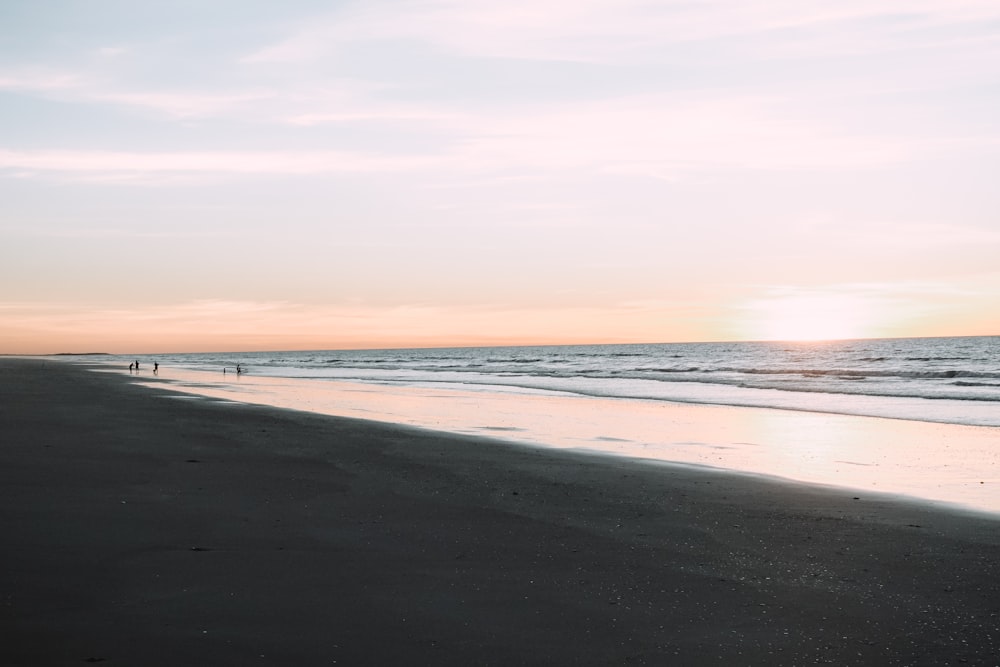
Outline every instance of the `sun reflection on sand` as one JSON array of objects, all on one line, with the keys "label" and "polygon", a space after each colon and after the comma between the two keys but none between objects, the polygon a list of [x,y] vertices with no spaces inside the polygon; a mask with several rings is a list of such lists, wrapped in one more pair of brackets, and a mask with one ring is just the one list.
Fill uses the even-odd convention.
[{"label": "sun reflection on sand", "polygon": [[781,410],[598,398],[537,392],[503,393],[448,386],[434,388],[247,376],[217,377],[207,372],[162,369],[159,378],[146,384],[220,399],[256,403],[333,415],[375,420],[470,435],[505,439],[547,446],[726,469],[805,482],[909,496],[995,512],[1000,511],[1000,452],[997,429],[989,428]]}]

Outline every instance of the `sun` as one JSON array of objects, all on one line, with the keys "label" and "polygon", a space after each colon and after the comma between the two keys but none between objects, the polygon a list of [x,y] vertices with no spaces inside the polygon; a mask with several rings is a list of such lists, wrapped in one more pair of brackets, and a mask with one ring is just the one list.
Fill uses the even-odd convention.
[{"label": "sun", "polygon": [[788,294],[756,300],[749,304],[755,337],[763,340],[808,341],[837,340],[865,337],[868,329],[870,304],[854,295],[824,293],[820,294]]}]

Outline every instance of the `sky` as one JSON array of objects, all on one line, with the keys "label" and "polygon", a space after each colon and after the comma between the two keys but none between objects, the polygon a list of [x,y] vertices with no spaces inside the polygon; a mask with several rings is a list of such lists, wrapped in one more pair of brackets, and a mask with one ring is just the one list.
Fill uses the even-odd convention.
[{"label": "sky", "polygon": [[0,353],[220,351],[1000,334],[1000,4],[993,0],[505,0],[282,1],[240,0],[5,0],[0,3]]}]

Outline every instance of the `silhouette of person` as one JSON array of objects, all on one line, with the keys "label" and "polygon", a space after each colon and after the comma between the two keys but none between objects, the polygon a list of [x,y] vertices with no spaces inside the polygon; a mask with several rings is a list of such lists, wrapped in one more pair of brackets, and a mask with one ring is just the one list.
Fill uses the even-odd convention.
[{"label": "silhouette of person", "polygon": [[242,372],[243,372],[240,364],[237,364],[236,370],[238,375],[242,374]]},{"label": "silhouette of person", "polygon": [[154,362],[154,374],[158,374],[158,362]]},{"label": "silhouette of person", "polygon": [[137,359],[135,362],[135,369],[138,373],[139,367],[139,363]]},{"label": "silhouette of person", "polygon": [[134,367],[134,362],[130,362],[129,371],[130,369],[130,375],[133,371]]}]

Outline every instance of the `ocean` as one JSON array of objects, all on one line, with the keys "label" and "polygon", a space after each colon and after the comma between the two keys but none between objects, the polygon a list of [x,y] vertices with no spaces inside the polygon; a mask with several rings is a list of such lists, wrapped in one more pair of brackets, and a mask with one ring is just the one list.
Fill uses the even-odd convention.
[{"label": "ocean", "polygon": [[[611,345],[218,353],[141,355],[142,361],[192,370],[233,371],[238,363],[249,375],[321,381],[336,380],[386,385],[444,387],[497,392],[546,392],[608,398],[770,408],[1000,427],[1000,336],[984,337],[882,339],[827,342],[731,342]],[[135,355],[122,355],[115,360],[126,365]]]}]

